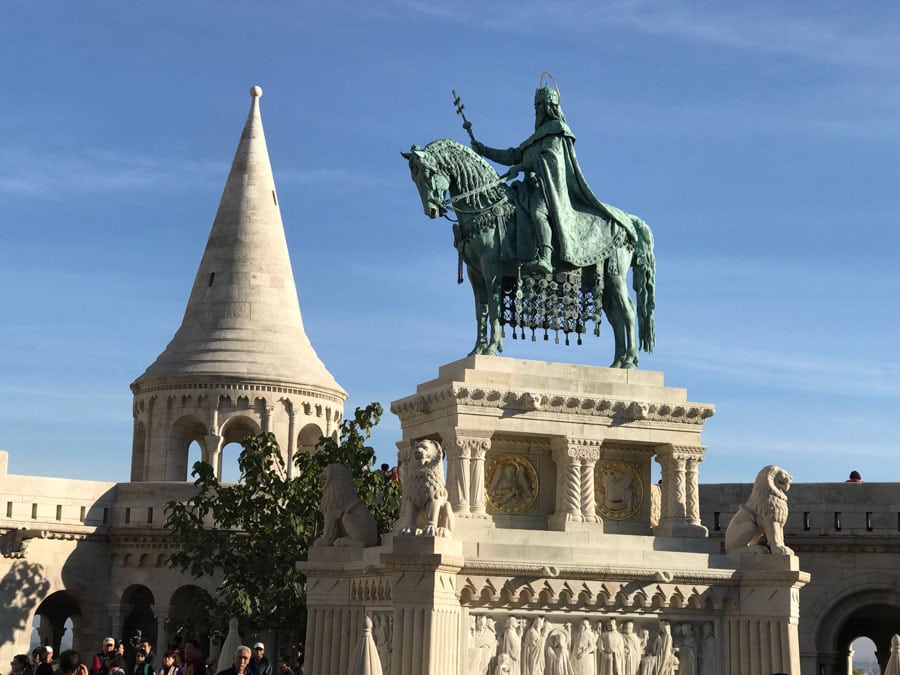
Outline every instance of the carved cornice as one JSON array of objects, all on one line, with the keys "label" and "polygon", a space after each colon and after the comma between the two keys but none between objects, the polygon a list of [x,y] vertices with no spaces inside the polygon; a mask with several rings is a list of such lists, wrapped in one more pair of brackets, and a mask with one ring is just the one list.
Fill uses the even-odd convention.
[{"label": "carved cornice", "polygon": [[462,406],[492,408],[511,413],[539,412],[620,419],[635,421],[649,421],[679,424],[702,424],[715,413],[715,405],[701,403],[667,404],[648,403],[576,394],[568,395],[550,394],[532,391],[517,391],[472,387],[459,384],[447,386],[393,402],[390,410],[404,421],[423,415],[457,408]]},{"label": "carved cornice", "polygon": [[236,381],[230,382],[170,382],[166,383],[131,385],[135,397],[144,396],[156,392],[184,392],[200,390],[207,390],[214,394],[227,395],[236,392],[243,392],[285,394],[293,396],[300,396],[329,401],[342,408],[345,401],[340,397],[328,392],[301,387],[280,384],[262,383],[253,383],[242,381]]}]

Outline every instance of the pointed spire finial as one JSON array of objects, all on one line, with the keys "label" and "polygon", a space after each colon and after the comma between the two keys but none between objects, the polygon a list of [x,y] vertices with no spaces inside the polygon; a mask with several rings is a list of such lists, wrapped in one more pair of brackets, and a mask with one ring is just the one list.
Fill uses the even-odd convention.
[{"label": "pointed spire finial", "polygon": [[262,88],[258,85],[254,85],[254,86],[250,88],[250,93],[251,97],[255,98],[259,98],[262,96],[263,92]]}]

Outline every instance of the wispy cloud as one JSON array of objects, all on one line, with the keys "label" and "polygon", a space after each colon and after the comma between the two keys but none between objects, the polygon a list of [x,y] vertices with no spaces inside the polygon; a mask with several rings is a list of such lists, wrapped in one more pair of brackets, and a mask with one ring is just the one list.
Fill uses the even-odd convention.
[{"label": "wispy cloud", "polygon": [[577,0],[565,3],[527,2],[486,4],[469,0],[437,4],[418,0],[400,0],[399,5],[424,16],[469,25],[476,23],[489,30],[548,35],[570,36],[574,33],[585,35],[619,35],[620,39],[626,39],[621,30],[772,54],[792,55],[811,60],[840,64],[895,69],[898,38],[895,31],[889,30],[890,22],[880,21],[876,17],[851,25],[849,20],[860,18],[860,13],[849,6],[828,11],[815,4],[814,11],[804,16],[797,10],[801,6],[782,3],[727,3],[705,2],[670,3],[664,0],[631,0],[598,3],[591,0]]},{"label": "wispy cloud", "polygon": [[872,363],[871,359],[854,358],[850,355],[835,356],[810,354],[808,350],[799,348],[788,351],[779,351],[777,346],[755,348],[737,344],[730,345],[718,340],[708,340],[686,336],[670,336],[669,352],[678,354],[678,358],[668,358],[669,362],[687,366],[696,371],[705,371],[736,382],[774,389],[859,398],[881,398],[900,399],[900,363]]},{"label": "wispy cloud", "polygon": [[104,151],[89,151],[80,156],[64,155],[35,154],[25,149],[13,146],[0,149],[0,192],[55,199],[66,197],[76,194],[105,194],[123,191],[169,189],[182,189],[188,186],[196,186],[198,182],[214,185],[224,181],[225,167],[219,162],[162,157],[143,157]]}]

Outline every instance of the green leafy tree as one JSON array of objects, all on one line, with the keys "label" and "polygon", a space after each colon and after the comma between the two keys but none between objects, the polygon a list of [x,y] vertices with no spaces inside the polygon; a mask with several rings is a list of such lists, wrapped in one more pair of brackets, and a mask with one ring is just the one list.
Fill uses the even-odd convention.
[{"label": "green leafy tree", "polygon": [[200,613],[208,619],[207,626],[191,626],[190,616],[179,615],[180,630],[212,628],[212,635],[223,636],[229,618],[234,617],[249,631],[273,630],[293,641],[303,636],[306,627],[305,576],[296,570],[295,562],[306,559],[311,544],[323,534],[323,517],[318,508],[321,497],[320,473],[327,464],[342,463],[351,470],[359,496],[374,514],[381,535],[390,530],[399,513],[399,482],[387,481],[381,473],[373,470],[374,450],[366,444],[382,413],[381,404],[373,403],[342,423],[339,440],[322,437],[315,453],[297,453],[293,478],[289,476],[274,434],[266,433],[244,439],[239,459],[240,479],[236,484],[223,484],[215,477],[213,467],[200,461],[193,466],[197,494],[185,502],[168,502],[166,527],[182,545],[170,556],[169,565],[195,577],[218,576],[217,597],[209,597]]}]

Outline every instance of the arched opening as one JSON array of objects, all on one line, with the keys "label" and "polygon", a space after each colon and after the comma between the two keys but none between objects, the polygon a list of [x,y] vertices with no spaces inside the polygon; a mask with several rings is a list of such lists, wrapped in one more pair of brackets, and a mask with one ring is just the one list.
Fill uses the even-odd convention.
[{"label": "arched opening", "polygon": [[205,456],[207,430],[206,426],[195,416],[190,415],[179,418],[172,426],[169,439],[167,471],[166,472],[166,480],[190,480],[190,466],[188,462],[189,446],[196,441]]},{"label": "arched opening", "polygon": [[222,447],[217,474],[222,482],[238,482],[240,475],[238,459],[243,448],[241,442],[249,436],[257,436],[260,432],[259,425],[251,418],[244,416],[237,416],[229,419],[222,428]]},{"label": "arched opening", "polygon": [[75,621],[72,617],[81,618],[81,610],[78,603],[70,592],[64,590],[53,593],[43,600],[36,610],[34,623],[35,631],[38,637],[37,644],[53,647],[55,655],[59,653],[62,648],[69,648],[72,644]]},{"label": "arched opening", "polygon": [[881,675],[881,670],[878,665],[876,657],[876,646],[874,642],[867,637],[858,637],[851,643],[850,650],[851,657],[848,665],[852,673],[854,669],[862,672],[863,675]]},{"label": "arched opening", "polygon": [[324,434],[322,430],[317,424],[309,423],[302,428],[299,433],[297,442],[298,452],[314,453],[321,438]]},{"label": "arched opening", "polygon": [[860,638],[868,638],[874,643],[879,666],[883,671],[890,654],[891,637],[900,632],[900,591],[889,588],[870,588],[846,595],[835,602],[818,621],[816,642],[817,650],[822,657],[818,668],[828,675],[850,675],[853,667],[851,663],[859,652],[851,653],[851,646]]},{"label": "arched opening", "polygon": [[192,441],[188,447],[187,460],[187,480],[192,482],[195,477],[193,474],[195,464],[199,461],[205,461],[202,448],[197,441]]},{"label": "arched opening", "polygon": [[146,428],[143,421],[140,421],[135,424],[134,430],[131,472],[131,481],[136,482],[144,479],[145,452],[146,440]]},{"label": "arched opening", "polygon": [[182,646],[187,639],[197,639],[205,656],[209,654],[210,641],[209,637],[210,631],[209,610],[211,598],[208,592],[198,586],[186,585],[178,588],[171,596],[169,617],[166,622],[166,630],[172,646]]},{"label": "arched opening", "polygon": [[153,645],[157,644],[157,621],[152,609],[155,601],[152,592],[144,585],[133,585],[126,589],[122,596],[122,605],[130,608],[123,622],[123,633],[122,637],[125,644],[125,658],[128,663],[133,662],[135,646],[143,639],[149,640]]}]

